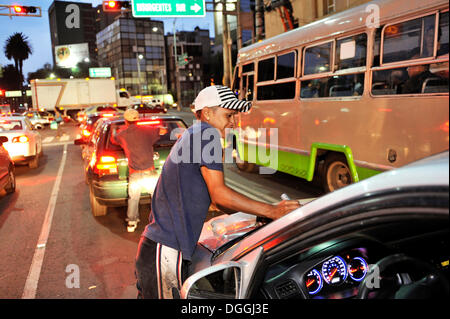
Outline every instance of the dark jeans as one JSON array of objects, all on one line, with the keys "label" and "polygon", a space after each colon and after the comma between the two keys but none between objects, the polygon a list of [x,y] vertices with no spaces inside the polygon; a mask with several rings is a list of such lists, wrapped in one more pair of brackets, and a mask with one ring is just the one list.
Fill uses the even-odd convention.
[{"label": "dark jeans", "polygon": [[156,264],[156,252],[157,244],[144,236],[141,237],[138,248],[136,259],[136,268],[135,273],[137,281],[138,299],[158,299],[157,273]]}]

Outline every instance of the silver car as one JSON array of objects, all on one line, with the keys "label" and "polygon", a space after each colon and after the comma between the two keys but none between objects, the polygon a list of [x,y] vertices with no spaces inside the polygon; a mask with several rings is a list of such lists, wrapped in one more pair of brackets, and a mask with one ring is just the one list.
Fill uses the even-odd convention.
[{"label": "silver car", "polygon": [[[184,283],[181,292],[182,298],[296,299],[393,298],[403,299],[426,298],[449,298],[449,155],[448,151],[400,168],[386,172],[321,197],[276,220],[261,226],[258,221],[244,215],[216,218],[206,223],[190,271],[191,275]],[[236,221],[241,223],[241,231],[233,227]]]}]

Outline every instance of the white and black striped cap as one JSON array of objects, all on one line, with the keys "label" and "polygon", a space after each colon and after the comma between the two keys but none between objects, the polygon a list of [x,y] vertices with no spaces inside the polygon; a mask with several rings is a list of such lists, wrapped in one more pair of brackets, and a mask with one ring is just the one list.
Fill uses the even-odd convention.
[{"label": "white and black striped cap", "polygon": [[207,87],[200,92],[194,101],[195,111],[201,110],[205,107],[219,106],[223,108],[234,110],[241,112],[248,112],[251,107],[251,102],[247,101],[243,101],[238,99],[231,89],[225,86],[217,85]]}]

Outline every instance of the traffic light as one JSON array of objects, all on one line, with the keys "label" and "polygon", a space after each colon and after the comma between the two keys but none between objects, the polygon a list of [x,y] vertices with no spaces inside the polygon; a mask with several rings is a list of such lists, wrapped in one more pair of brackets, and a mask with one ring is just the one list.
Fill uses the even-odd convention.
[{"label": "traffic light", "polygon": [[109,1],[103,1],[103,11],[106,12],[118,12],[122,10],[123,9],[129,10],[130,8],[130,1],[115,1],[111,0]]},{"label": "traffic light", "polygon": [[22,14],[25,15],[30,14],[28,13],[34,14],[37,12],[37,8],[33,6],[26,6],[14,5],[13,8],[14,13],[18,14]]}]

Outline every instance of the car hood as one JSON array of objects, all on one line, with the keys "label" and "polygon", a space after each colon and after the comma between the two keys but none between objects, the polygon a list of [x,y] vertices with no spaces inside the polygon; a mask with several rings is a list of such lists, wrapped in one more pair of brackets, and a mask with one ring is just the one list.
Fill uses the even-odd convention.
[{"label": "car hood", "polygon": [[400,168],[391,170],[377,175],[320,197],[280,218],[267,224],[260,230],[258,230],[247,236],[228,249],[218,258],[213,262],[219,262],[222,260],[230,260],[239,255],[241,251],[245,250],[257,243],[265,239],[268,235],[283,231],[286,227],[308,217],[312,216],[326,208],[351,199],[363,197],[371,194],[386,191],[399,192],[405,189],[434,186],[441,187],[449,187],[449,152],[448,151],[423,159]]}]

